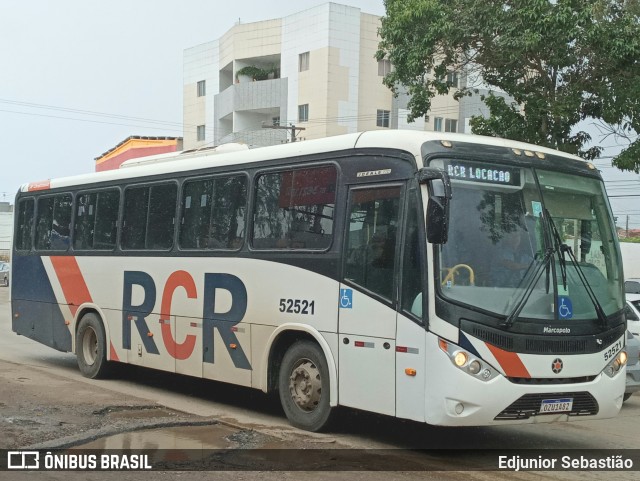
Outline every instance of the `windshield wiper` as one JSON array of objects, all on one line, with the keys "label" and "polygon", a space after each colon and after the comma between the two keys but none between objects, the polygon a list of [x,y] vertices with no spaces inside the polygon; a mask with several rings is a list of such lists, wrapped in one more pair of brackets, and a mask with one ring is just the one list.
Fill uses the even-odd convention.
[{"label": "windshield wiper", "polygon": [[572,265],[575,269],[582,284],[585,289],[598,317],[599,323],[599,327],[604,331],[608,326],[608,321],[603,309],[585,275],[570,246],[562,242],[554,222],[547,209],[544,209],[544,214],[547,218],[553,234],[554,246],[554,251],[558,252],[558,257],[560,265],[563,284],[564,289],[567,290],[567,284],[566,261],[565,255],[568,254]]},{"label": "windshield wiper", "polygon": [[[510,313],[505,320],[500,326],[508,329],[512,326],[527,303],[541,275],[543,270],[548,270],[547,268],[554,253],[553,249],[547,248],[544,255],[541,259],[534,258],[531,262],[521,282],[521,285],[527,278],[527,273],[532,272],[524,290],[519,299]],[[531,271],[531,267],[537,262],[536,268]],[[547,293],[548,291],[549,277],[547,274]]]},{"label": "windshield wiper", "polygon": [[[547,294],[550,292],[550,286],[552,266],[550,262],[555,251],[556,244],[552,242],[552,228],[547,219],[551,219],[546,208],[542,214],[542,226],[546,242],[546,247],[544,255],[534,271],[523,292],[504,322],[499,325],[507,329],[512,327],[531,296],[541,274],[544,268],[546,275],[545,290]],[[527,273],[521,281],[524,282]],[[535,262],[536,258],[531,262]]]}]

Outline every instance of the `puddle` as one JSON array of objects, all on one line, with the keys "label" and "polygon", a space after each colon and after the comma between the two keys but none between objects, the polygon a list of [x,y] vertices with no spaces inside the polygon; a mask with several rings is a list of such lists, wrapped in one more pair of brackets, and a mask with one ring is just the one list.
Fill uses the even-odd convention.
[{"label": "puddle", "polygon": [[94,415],[105,416],[115,420],[124,419],[145,419],[156,418],[175,417],[176,413],[174,411],[157,406],[109,406],[93,412]]},{"label": "puddle", "polygon": [[102,438],[86,443],[74,448],[95,450],[116,449],[155,450],[205,450],[235,448],[238,444],[230,437],[238,434],[239,430],[225,425],[215,424],[202,426],[178,426],[122,433]]}]

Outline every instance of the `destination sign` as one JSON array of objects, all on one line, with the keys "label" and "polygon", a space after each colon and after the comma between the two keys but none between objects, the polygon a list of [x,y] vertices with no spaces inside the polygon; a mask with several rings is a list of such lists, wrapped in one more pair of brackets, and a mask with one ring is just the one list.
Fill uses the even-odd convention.
[{"label": "destination sign", "polygon": [[445,162],[445,168],[449,176],[453,180],[461,180],[475,182],[494,184],[520,186],[520,169],[507,167],[475,163],[476,162],[467,162],[450,160]]}]

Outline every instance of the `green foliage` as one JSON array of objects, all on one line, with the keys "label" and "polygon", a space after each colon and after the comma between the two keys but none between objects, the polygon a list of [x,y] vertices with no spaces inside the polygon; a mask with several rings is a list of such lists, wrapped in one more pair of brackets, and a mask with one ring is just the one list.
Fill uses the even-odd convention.
[{"label": "green foliage", "polygon": [[[381,40],[376,57],[390,59],[395,68],[383,81],[397,94],[401,84],[411,96],[409,121],[427,115],[434,95],[448,93],[452,86],[446,83],[446,72],[456,71],[479,76],[490,89],[507,93],[515,102],[509,105],[501,96],[491,94],[483,98],[490,112],[490,118],[473,117],[471,124],[473,133],[506,137],[552,147],[590,159],[597,157],[601,151],[600,147],[584,148],[591,139],[586,132],[574,133],[574,127],[584,119],[599,119],[632,139],[629,146],[613,163],[619,168],[640,171],[640,148],[633,134],[640,131],[640,2],[635,0],[385,0],[386,12],[380,31]],[[476,86],[468,84],[455,93],[457,98],[468,95],[477,95]]]},{"label": "green foliage", "polygon": [[626,237],[624,238],[619,238],[619,242],[634,243],[640,243],[640,238],[636,237]]},{"label": "green foliage", "polygon": [[249,65],[239,69],[236,73],[236,77],[242,76],[246,76],[251,78],[256,81],[265,80],[269,77],[269,74],[274,74],[278,71],[276,67],[272,67],[268,69],[264,69],[253,65]]}]

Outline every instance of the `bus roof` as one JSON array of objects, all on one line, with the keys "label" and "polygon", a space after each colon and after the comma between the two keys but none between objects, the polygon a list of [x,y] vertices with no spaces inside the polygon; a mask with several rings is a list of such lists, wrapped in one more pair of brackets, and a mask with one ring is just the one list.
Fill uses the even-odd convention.
[{"label": "bus roof", "polygon": [[580,157],[543,147],[499,138],[465,134],[403,130],[376,130],[330,137],[326,138],[252,149],[235,148],[209,149],[172,153],[134,159],[121,169],[90,173],[24,184],[20,188],[21,192],[53,189],[154,175],[205,169],[211,167],[247,164],[281,158],[291,158],[328,152],[361,148],[387,148],[404,150],[420,160],[422,143],[433,141],[447,140],[454,143],[461,142],[535,151],[581,161]]}]

